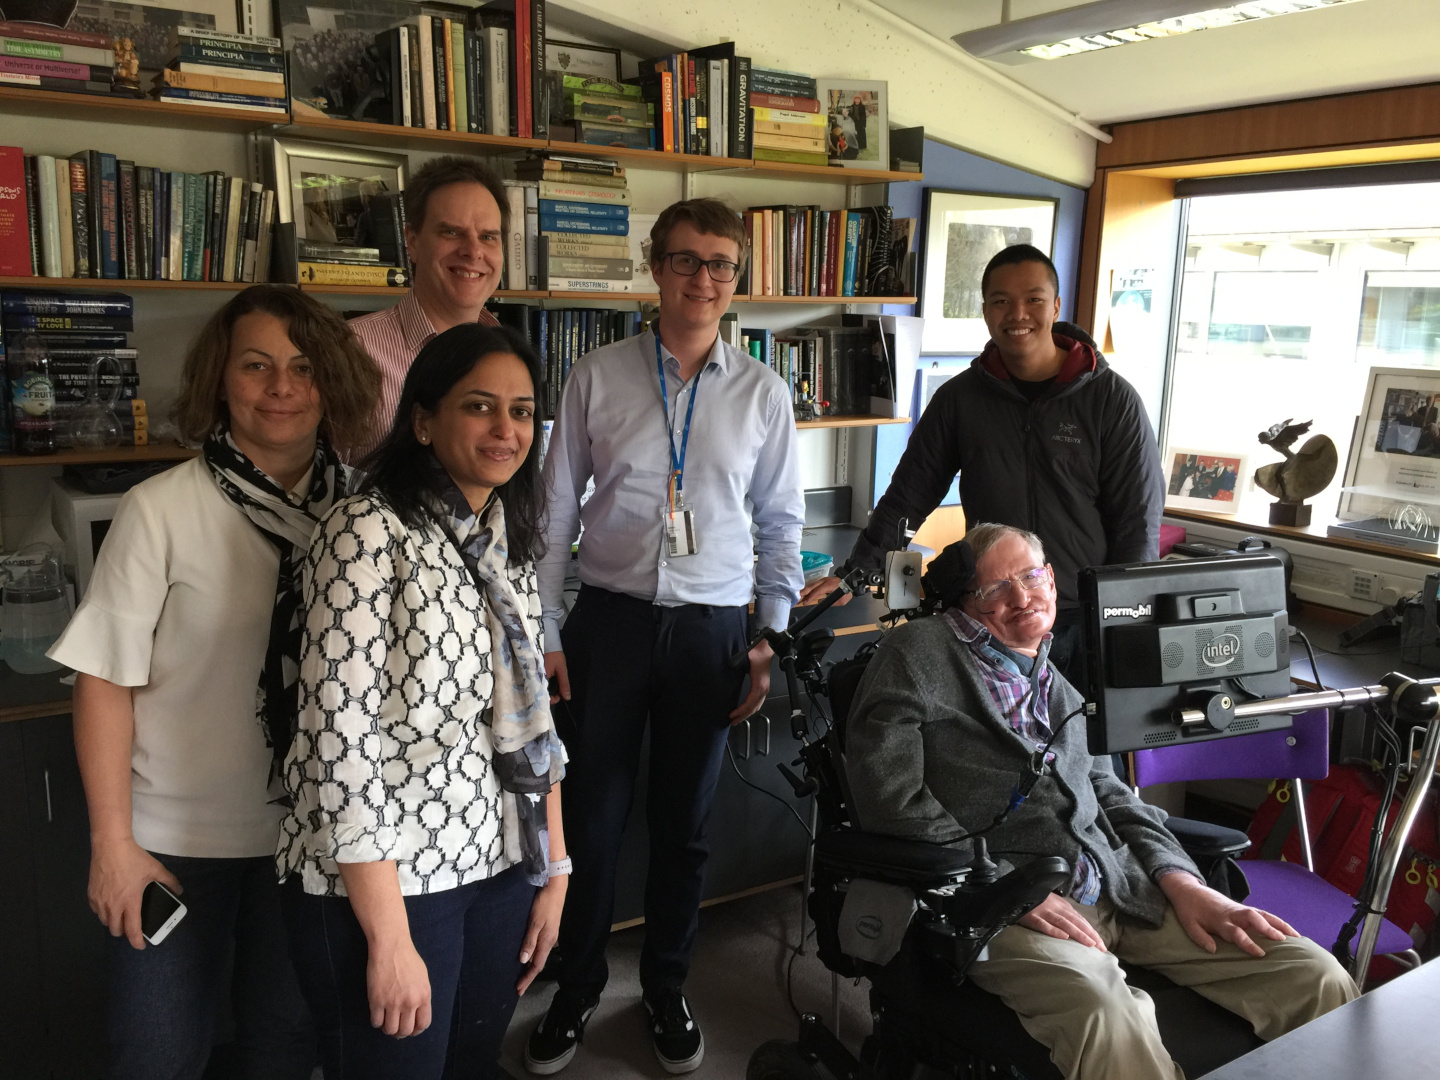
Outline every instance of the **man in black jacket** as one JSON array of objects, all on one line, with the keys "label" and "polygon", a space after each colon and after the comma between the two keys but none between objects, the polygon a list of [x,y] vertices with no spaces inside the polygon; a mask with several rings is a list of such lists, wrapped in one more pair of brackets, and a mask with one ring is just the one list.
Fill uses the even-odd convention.
[{"label": "man in black jacket", "polygon": [[[918,423],[888,487],[850,553],[849,565],[881,569],[887,550],[905,546],[900,522],[917,529],[937,506],[958,472],[966,521],[1010,524],[1038,534],[1051,554],[1060,598],[1051,659],[1074,683],[1080,678],[1077,572],[1085,566],[1156,559],[1165,489],[1156,439],[1138,394],[1107,363],[1080,328],[1055,322],[1060,309],[1057,273],[1049,257],[1031,245],[1014,245],[994,256],[982,275],[983,312],[992,340],[968,368],[940,388]],[[811,584],[800,602],[816,600],[839,584],[833,577]]]}]

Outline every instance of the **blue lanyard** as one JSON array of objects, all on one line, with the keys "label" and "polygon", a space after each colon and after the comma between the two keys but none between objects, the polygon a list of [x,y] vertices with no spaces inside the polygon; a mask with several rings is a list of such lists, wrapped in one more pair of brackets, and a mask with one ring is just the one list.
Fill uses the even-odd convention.
[{"label": "blue lanyard", "polygon": [[676,481],[675,488],[683,491],[683,476],[688,448],[688,441],[701,372],[697,372],[687,410],[681,445],[678,456],[675,449],[668,411],[668,391],[661,353],[661,340],[657,329],[655,333],[655,347],[659,379],[662,393],[661,397],[666,423],[667,444],[669,448],[672,475]]}]

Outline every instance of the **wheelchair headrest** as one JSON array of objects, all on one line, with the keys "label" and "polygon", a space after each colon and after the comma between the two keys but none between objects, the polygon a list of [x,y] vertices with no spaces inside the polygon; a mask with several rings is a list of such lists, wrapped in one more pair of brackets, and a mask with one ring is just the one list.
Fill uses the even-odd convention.
[{"label": "wheelchair headrest", "polygon": [[922,583],[927,599],[938,601],[937,610],[959,605],[975,580],[976,558],[970,543],[962,539],[946,547],[930,564],[922,579]]}]

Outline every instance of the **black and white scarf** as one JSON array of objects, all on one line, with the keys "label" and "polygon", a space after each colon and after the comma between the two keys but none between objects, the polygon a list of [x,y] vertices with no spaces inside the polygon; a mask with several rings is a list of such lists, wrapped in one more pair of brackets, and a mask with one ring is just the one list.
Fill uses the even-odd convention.
[{"label": "black and white scarf", "polygon": [[493,688],[491,711],[492,763],[501,788],[501,814],[506,854],[534,884],[543,885],[548,877],[549,849],[546,794],[564,775],[565,751],[554,729],[542,651],[528,633],[516,590],[507,572],[508,552],[503,504],[498,494],[477,514],[460,491],[452,482],[436,512],[484,597],[484,616],[491,640],[490,661]]},{"label": "black and white scarf", "polygon": [[302,500],[296,501],[272,478],[257,468],[236,445],[227,429],[219,428],[202,445],[205,461],[218,488],[276,548],[280,557],[275,600],[264,662],[257,691],[256,715],[273,755],[275,771],[281,770],[293,737],[298,710],[298,680],[303,604],[300,568],[319,520],[337,500],[346,497],[350,474],[323,436],[318,437],[309,488]]}]

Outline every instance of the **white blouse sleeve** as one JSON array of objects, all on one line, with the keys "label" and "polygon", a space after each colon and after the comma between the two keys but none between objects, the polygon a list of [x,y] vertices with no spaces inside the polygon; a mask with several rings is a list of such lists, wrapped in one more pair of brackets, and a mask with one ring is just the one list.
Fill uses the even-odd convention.
[{"label": "white blouse sleeve", "polygon": [[393,859],[399,847],[400,805],[393,800],[383,777],[387,753],[398,752],[398,744],[379,728],[383,702],[395,691],[386,661],[396,639],[391,617],[398,585],[396,561],[404,542],[391,526],[395,521],[364,497],[338,506],[323,522],[308,552],[304,581],[306,615],[299,676],[300,706],[297,735],[287,766],[287,784],[300,809],[308,810],[308,848],[316,856],[344,863]]},{"label": "white blouse sleeve", "polygon": [[137,687],[148,684],[155,631],[169,592],[169,560],[170,540],[139,487],[123,495],[95,563],[90,585],[77,611],[48,655],[61,664],[120,686]]}]

